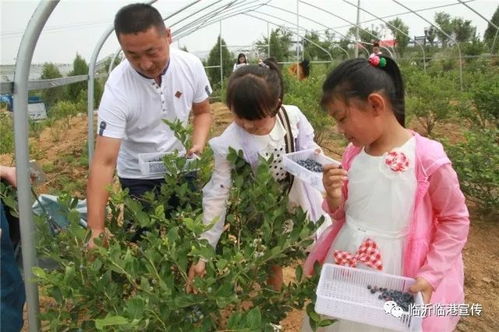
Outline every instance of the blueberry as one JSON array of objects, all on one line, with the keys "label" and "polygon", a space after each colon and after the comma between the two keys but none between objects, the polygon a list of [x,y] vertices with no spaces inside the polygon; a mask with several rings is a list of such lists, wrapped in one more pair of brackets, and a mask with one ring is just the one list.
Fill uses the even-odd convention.
[{"label": "blueberry", "polygon": [[198,305],[194,305],[187,308],[188,312],[187,310],[186,318],[189,323],[194,323],[198,322],[203,319],[204,316],[200,306]]},{"label": "blueberry", "polygon": [[378,300],[390,301],[394,301],[403,310],[407,312],[411,304],[413,304],[415,300],[413,295],[411,293],[399,291],[398,290],[388,289],[384,287],[380,287],[368,285],[368,288],[372,294],[373,294],[379,291],[382,294],[378,295]]},{"label": "blueberry", "polygon": [[297,163],[301,166],[313,172],[322,172],[323,170],[323,168],[321,164],[316,161],[312,159],[305,159],[303,160],[298,160]]}]

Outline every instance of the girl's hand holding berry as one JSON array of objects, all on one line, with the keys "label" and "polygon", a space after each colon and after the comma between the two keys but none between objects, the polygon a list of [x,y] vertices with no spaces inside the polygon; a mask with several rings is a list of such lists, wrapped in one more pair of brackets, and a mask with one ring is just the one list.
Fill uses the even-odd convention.
[{"label": "girl's hand holding berry", "polygon": [[333,210],[339,207],[341,203],[342,199],[342,189],[343,183],[347,178],[347,171],[341,168],[341,166],[330,164],[328,165],[324,165],[323,170],[323,184],[326,191],[326,199],[330,209]]}]

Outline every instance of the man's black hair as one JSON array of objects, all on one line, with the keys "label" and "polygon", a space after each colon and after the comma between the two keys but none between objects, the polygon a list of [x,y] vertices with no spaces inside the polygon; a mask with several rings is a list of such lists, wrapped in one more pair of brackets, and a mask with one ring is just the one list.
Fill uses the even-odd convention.
[{"label": "man's black hair", "polygon": [[167,31],[163,19],[157,9],[150,5],[142,3],[135,3],[123,7],[118,11],[115,17],[114,24],[115,31],[118,38],[122,34],[132,34],[146,31],[152,27],[156,27],[158,31],[162,34]]}]

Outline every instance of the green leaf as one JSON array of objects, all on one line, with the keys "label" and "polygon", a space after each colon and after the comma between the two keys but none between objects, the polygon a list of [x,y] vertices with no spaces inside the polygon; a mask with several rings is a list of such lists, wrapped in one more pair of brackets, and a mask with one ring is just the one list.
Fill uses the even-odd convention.
[{"label": "green leaf", "polygon": [[261,327],[262,321],[261,313],[259,309],[259,308],[256,307],[254,308],[248,312],[246,317],[247,327],[251,329],[256,329]]},{"label": "green leaf", "polygon": [[189,295],[177,295],[174,299],[174,303],[176,307],[185,308],[197,303],[198,301],[191,296]]},{"label": "green leaf", "polygon": [[332,319],[325,319],[318,322],[318,326],[321,327],[325,327],[331,325],[337,321],[338,320]]},{"label": "green leaf", "polygon": [[309,303],[306,308],[306,311],[309,317],[315,322],[319,322],[321,319],[319,315],[315,311],[314,305],[313,303]]},{"label": "green leaf", "polygon": [[162,204],[159,204],[155,209],[155,216],[160,219],[164,217],[165,216],[165,212],[164,207]]},{"label": "green leaf", "polygon": [[96,319],[95,322],[96,327],[99,331],[105,329],[103,328],[108,326],[125,325],[129,323],[127,319],[121,316],[108,316],[103,319]]},{"label": "green leaf", "polygon": [[196,232],[197,229],[199,229],[199,225],[195,223],[193,219],[191,218],[184,218],[183,221],[184,224],[187,228],[189,230],[192,232]]},{"label": "green leaf", "polygon": [[216,261],[216,266],[219,271],[222,271],[225,267],[226,266],[227,266],[228,261],[226,259],[220,258]]},{"label": "green leaf", "polygon": [[142,211],[138,211],[135,217],[141,227],[147,227],[151,225],[151,221],[149,215]]},{"label": "green leaf", "polygon": [[174,227],[169,231],[167,236],[170,243],[175,243],[178,237],[178,227]]},{"label": "green leaf", "polygon": [[298,282],[302,280],[303,272],[302,266],[300,265],[298,265],[295,270],[295,277]]},{"label": "green leaf", "polygon": [[102,264],[101,260],[97,258],[96,260],[92,262],[92,270],[97,271],[99,271],[102,266]]},{"label": "green leaf", "polygon": [[126,309],[129,314],[132,318],[140,318],[143,314],[145,308],[145,304],[142,298],[133,298],[129,300],[128,300],[126,304]]},{"label": "green leaf", "polygon": [[77,206],[78,202],[78,198],[74,197],[71,202],[70,207],[71,209],[75,209]]},{"label": "green leaf", "polygon": [[227,297],[231,295],[233,291],[233,285],[232,285],[229,283],[224,283],[217,289],[216,294],[219,297]]},{"label": "green leaf", "polygon": [[227,328],[235,329],[236,328],[240,327],[240,323],[242,318],[242,313],[240,312],[234,312],[230,317],[227,324]]},{"label": "green leaf", "polygon": [[205,246],[203,246],[199,248],[193,248],[191,252],[192,255],[202,257],[206,259],[210,259],[214,257],[215,257],[215,252],[212,246],[208,244]]},{"label": "green leaf", "polygon": [[36,267],[36,266],[32,268],[32,271],[35,276],[40,279],[46,279],[47,277],[46,271],[39,267]]}]

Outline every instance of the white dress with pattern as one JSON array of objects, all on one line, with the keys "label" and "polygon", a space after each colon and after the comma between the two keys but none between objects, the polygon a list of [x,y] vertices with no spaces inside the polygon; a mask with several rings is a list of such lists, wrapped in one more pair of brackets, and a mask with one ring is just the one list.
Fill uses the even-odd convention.
[{"label": "white dress with pattern", "polygon": [[[233,121],[221,135],[210,140],[210,146],[213,150],[215,163],[212,177],[203,189],[203,220],[205,224],[210,224],[215,218],[220,220],[211,229],[202,234],[201,238],[207,239],[210,244],[215,247],[223,231],[229,190],[232,185],[231,172],[232,167],[227,157],[230,148],[243,151],[245,160],[253,166],[257,164],[259,156],[268,159],[273,155],[273,161],[271,165],[271,173],[276,180],[283,180],[286,175],[283,165],[283,156],[285,152],[285,140],[286,130],[277,117],[274,127],[268,135],[251,135]],[[323,211],[321,206],[323,198],[319,191],[295,178],[293,185],[289,194],[289,201],[291,205],[301,206],[303,210],[308,212],[310,218],[313,222],[323,216],[326,220],[317,231],[317,235],[331,224],[330,217]],[[295,150],[316,149],[320,147],[314,142],[314,135],[313,128],[298,107],[291,105],[284,105],[288,115],[291,129],[295,142]]]},{"label": "white dress with pattern", "polygon": [[[414,165],[415,153],[415,138],[411,137],[405,144],[391,151],[404,154],[408,159],[409,165],[402,171],[395,171],[385,163],[388,157],[387,153],[381,156],[371,156],[363,150],[352,160],[351,167],[348,172],[348,198],[345,204],[346,223],[340,230],[325,259],[325,263],[334,263],[333,250],[349,251],[353,255],[365,239],[369,238],[375,241],[382,256],[383,272],[398,275],[402,275],[404,241],[408,230],[408,224],[412,216],[415,193],[417,184]],[[344,320],[339,320],[330,326],[318,329],[318,331],[389,331],[389,330]],[[357,268],[372,269],[359,262]],[[305,321],[303,330],[309,330]]]}]

